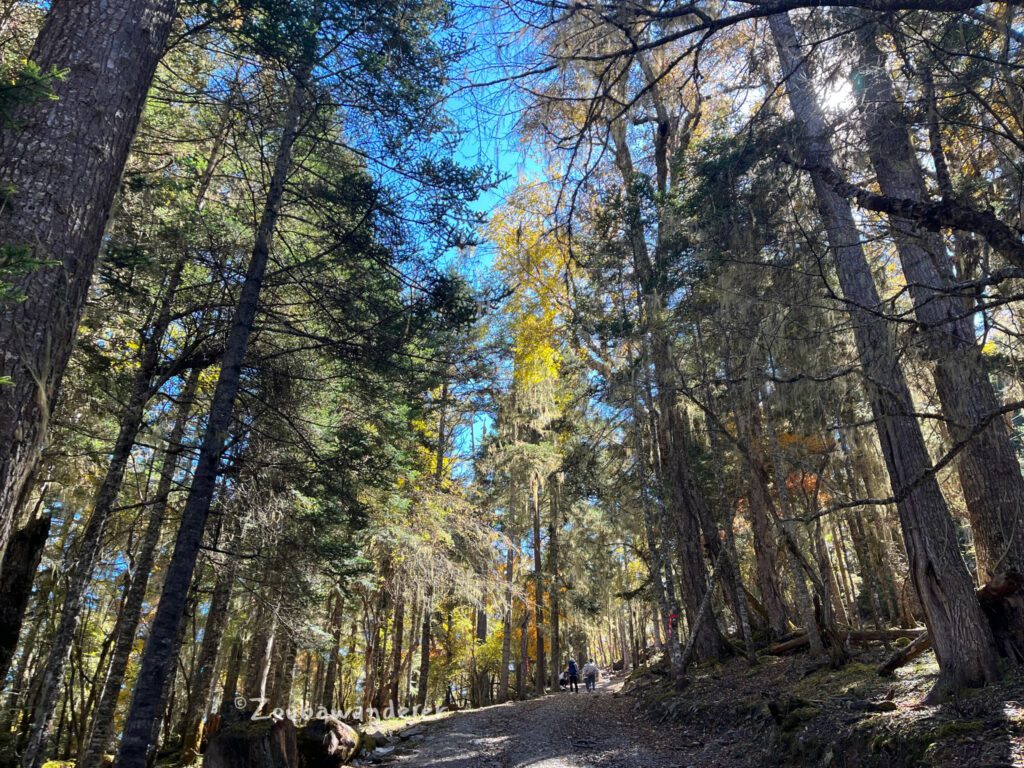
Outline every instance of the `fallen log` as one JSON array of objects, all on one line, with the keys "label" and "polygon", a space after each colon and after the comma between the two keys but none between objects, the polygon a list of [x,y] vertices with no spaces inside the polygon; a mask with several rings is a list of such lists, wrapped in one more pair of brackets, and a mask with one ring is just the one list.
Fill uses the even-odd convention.
[{"label": "fallen log", "polygon": [[[894,641],[902,638],[914,640],[919,637],[926,631],[922,628],[898,629],[885,630],[857,630],[839,631],[844,642],[862,645],[874,642]],[[809,646],[808,634],[804,633],[796,637],[770,646],[764,651],[768,655],[784,655]]]},{"label": "fallen log", "polygon": [[928,632],[923,632],[908,645],[896,651],[879,666],[877,673],[883,677],[892,675],[897,669],[921,655],[931,648],[932,640]]}]

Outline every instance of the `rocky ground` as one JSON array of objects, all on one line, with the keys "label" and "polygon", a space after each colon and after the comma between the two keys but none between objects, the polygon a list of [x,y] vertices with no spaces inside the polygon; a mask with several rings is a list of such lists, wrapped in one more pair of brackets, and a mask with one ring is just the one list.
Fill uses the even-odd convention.
[{"label": "rocky ground", "polygon": [[924,706],[923,699],[935,678],[934,660],[928,657],[899,671],[894,678],[881,678],[874,672],[882,652],[863,652],[839,671],[818,665],[805,656],[765,658],[754,668],[740,660],[694,672],[691,684],[681,693],[675,691],[657,665],[628,679],[605,682],[598,693],[564,693],[462,713],[453,713],[416,726],[410,739],[398,740],[375,760],[409,768],[769,768],[773,766],[840,766],[844,768],[931,768],[1024,766],[1024,676],[1013,671],[1001,685],[970,692],[939,706]]}]

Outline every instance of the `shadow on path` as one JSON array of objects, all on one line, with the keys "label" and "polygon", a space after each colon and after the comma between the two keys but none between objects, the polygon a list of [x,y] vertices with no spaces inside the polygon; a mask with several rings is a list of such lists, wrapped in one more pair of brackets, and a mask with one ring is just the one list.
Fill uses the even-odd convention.
[{"label": "shadow on path", "polygon": [[427,732],[410,750],[391,764],[407,768],[622,768],[674,768],[679,765],[679,754],[657,740],[657,734],[644,720],[637,717],[627,699],[614,695],[622,685],[620,681],[603,681],[595,693],[552,693],[538,699],[495,706],[451,715],[427,726]]}]

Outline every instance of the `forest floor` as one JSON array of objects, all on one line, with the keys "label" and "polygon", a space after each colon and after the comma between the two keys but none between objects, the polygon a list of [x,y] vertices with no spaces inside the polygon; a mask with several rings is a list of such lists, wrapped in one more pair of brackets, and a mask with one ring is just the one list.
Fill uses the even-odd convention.
[{"label": "forest floor", "polygon": [[1001,684],[970,692],[937,707],[922,703],[935,678],[936,667],[931,654],[884,679],[874,671],[884,652],[860,653],[850,664],[838,670],[822,667],[803,655],[763,658],[755,668],[740,660],[692,672],[690,685],[681,693],[674,690],[658,665],[635,673],[627,680],[606,681],[597,694],[555,693],[536,699],[445,715],[416,727],[416,736],[400,743],[387,762],[407,768],[765,768],[772,766],[841,766],[845,768],[931,768],[1024,766],[1024,675],[1014,670]]}]

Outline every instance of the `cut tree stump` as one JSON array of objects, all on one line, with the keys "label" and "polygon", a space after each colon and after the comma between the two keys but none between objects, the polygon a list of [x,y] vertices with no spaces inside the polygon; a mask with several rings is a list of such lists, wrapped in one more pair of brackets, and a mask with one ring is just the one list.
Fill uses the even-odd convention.
[{"label": "cut tree stump", "polygon": [[210,739],[203,761],[204,768],[299,768],[295,725],[288,719],[274,721],[269,719],[256,721],[247,720],[225,726]]},{"label": "cut tree stump", "polygon": [[311,719],[298,733],[298,748],[303,768],[338,768],[350,760],[359,749],[360,737],[356,730],[336,717]]}]

